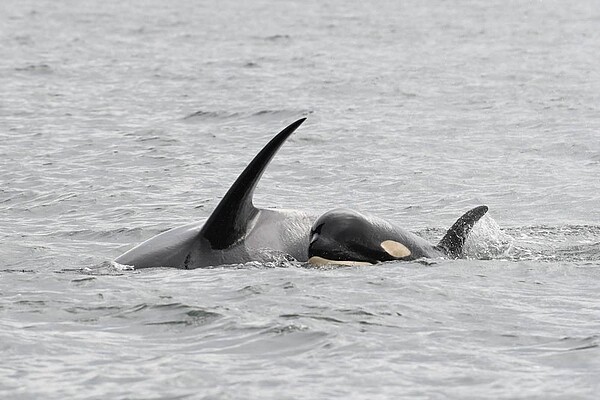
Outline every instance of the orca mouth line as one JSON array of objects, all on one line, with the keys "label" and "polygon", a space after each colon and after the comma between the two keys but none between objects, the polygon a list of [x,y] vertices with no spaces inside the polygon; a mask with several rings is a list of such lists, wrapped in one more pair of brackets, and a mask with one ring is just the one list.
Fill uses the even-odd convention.
[{"label": "orca mouth line", "polygon": [[332,260],[318,256],[313,256],[309,258],[308,263],[312,265],[321,267],[322,266],[340,265],[347,266],[371,266],[375,264],[370,262],[364,261],[342,260]]}]

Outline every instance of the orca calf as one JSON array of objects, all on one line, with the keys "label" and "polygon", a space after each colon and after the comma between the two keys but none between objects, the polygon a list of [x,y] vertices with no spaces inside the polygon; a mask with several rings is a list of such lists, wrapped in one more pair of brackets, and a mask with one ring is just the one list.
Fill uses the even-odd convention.
[{"label": "orca calf", "polygon": [[160,267],[171,267],[189,269],[257,261],[269,261],[276,255],[288,255],[299,261],[309,261],[316,264],[359,264],[395,260],[410,260],[422,257],[459,257],[462,252],[462,246],[473,224],[487,212],[487,207],[483,206],[473,209],[460,218],[436,247],[423,239],[376,217],[367,216],[351,210],[334,210],[319,216],[310,212],[286,210],[260,209],[254,206],[252,201],[255,188],[268,164],[284,142],[306,120],[303,118],[291,124],[274,137],[256,156],[240,175],[205,222],[196,222],[166,231],[145,241],[115,259],[117,263],[137,268]]},{"label": "orca calf", "polygon": [[347,209],[340,209],[329,211],[318,218],[311,229],[309,248],[309,263],[319,265],[333,264],[352,265],[367,265],[385,261],[404,260],[408,261],[424,257],[430,258],[439,257],[446,257],[457,258],[461,256],[464,243],[472,227],[488,210],[488,206],[479,206],[467,212],[449,229],[439,244],[434,246],[419,236],[394,225],[380,218],[362,214],[356,211]]}]

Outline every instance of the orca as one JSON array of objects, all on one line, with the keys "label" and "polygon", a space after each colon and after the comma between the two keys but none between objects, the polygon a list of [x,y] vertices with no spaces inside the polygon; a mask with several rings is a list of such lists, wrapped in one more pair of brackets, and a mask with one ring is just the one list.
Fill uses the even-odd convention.
[{"label": "orca", "polygon": [[310,228],[318,215],[307,212],[291,210],[261,209],[254,206],[252,201],[255,188],[268,164],[284,142],[307,118],[302,118],[292,123],[275,136],[255,157],[239,176],[205,222],[196,222],[166,231],[143,242],[115,259],[118,264],[127,265],[137,268],[162,267],[170,267],[190,269],[231,264],[239,264],[254,261],[269,261],[281,256],[290,256],[299,261],[307,261]]},{"label": "orca", "polygon": [[376,217],[367,216],[351,210],[334,210],[321,215],[305,211],[256,208],[253,203],[254,191],[267,166],[284,142],[307,118],[301,118],[288,126],[276,135],[254,158],[239,176],[205,222],[195,222],[163,232],[143,242],[115,259],[116,263],[137,268],[166,267],[189,269],[244,263],[253,261],[266,262],[290,256],[300,262],[309,261],[314,264],[341,263],[361,265],[394,260],[410,260],[421,257],[460,256],[463,242],[471,227],[488,209],[484,206],[472,210],[459,220],[436,247],[419,237]]},{"label": "orca", "polygon": [[370,265],[380,262],[401,260],[408,261],[423,258],[447,257],[456,258],[462,256],[462,249],[465,241],[472,227],[488,210],[488,206],[479,206],[469,211],[456,221],[437,245],[433,245],[419,236],[378,217],[368,215],[349,209],[338,209],[327,212],[318,218],[311,229],[309,248],[309,263],[317,265],[337,264],[342,265]]}]

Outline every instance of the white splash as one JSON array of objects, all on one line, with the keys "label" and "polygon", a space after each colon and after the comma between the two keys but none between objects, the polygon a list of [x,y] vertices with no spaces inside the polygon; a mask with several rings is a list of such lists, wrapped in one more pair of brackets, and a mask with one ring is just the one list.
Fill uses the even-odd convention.
[{"label": "white splash", "polygon": [[493,218],[486,214],[475,224],[465,243],[463,250],[463,254],[466,258],[481,259],[493,259],[507,257],[514,245],[514,238],[504,232]]}]

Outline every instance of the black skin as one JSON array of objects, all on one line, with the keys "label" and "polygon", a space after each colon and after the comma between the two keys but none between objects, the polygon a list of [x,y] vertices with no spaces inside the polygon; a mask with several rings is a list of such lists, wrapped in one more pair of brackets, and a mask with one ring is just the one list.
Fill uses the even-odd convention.
[{"label": "black skin", "polygon": [[[479,206],[467,212],[449,229],[444,237],[436,247],[422,238],[379,218],[362,214],[352,210],[344,209],[333,210],[322,215],[313,225],[310,236],[309,253],[309,258],[316,256],[333,261],[352,261],[373,263],[398,260],[412,260],[424,257],[444,257],[457,258],[462,255],[462,248],[468,234],[473,226],[489,209],[485,206]],[[389,253],[382,247],[382,243],[389,240],[400,243],[410,250],[410,254],[403,257],[396,257]]]}]

